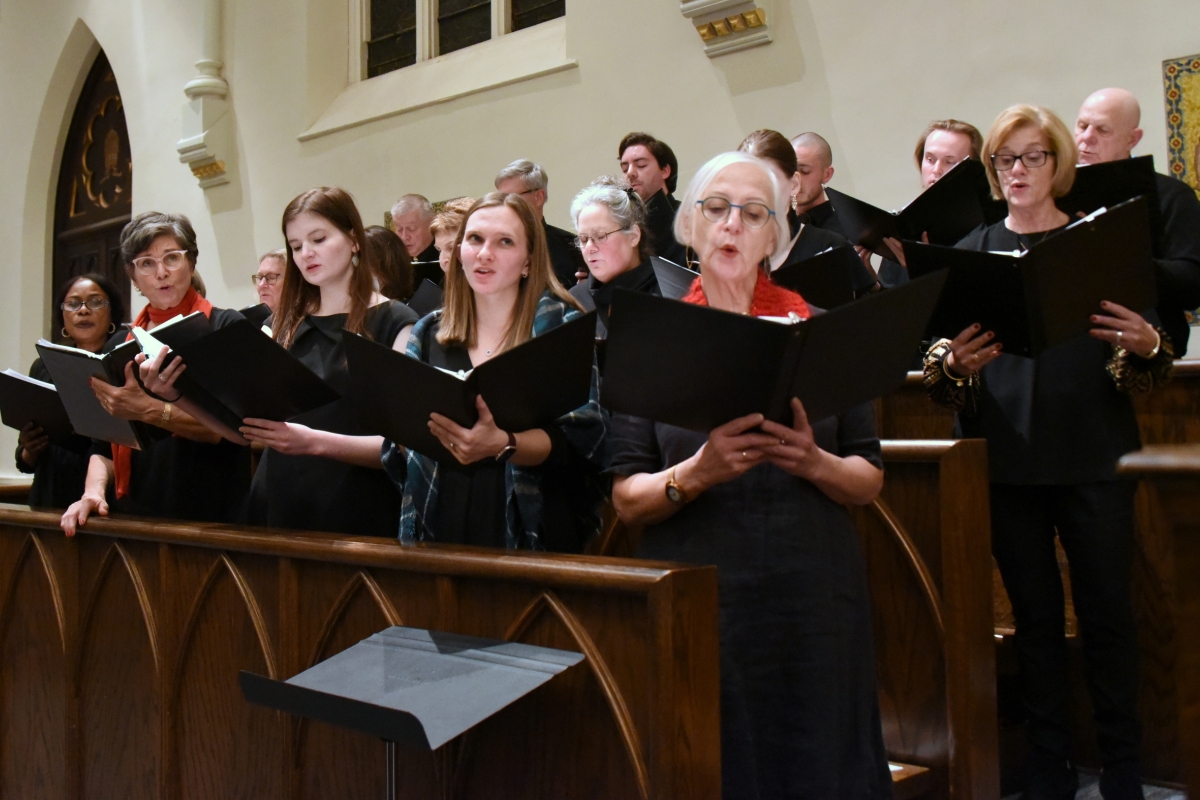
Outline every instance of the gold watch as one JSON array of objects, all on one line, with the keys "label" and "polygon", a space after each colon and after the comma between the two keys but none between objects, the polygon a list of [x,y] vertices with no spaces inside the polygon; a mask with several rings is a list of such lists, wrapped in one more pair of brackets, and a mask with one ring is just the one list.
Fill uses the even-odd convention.
[{"label": "gold watch", "polygon": [[685,494],[675,479],[675,466],[673,466],[668,475],[668,479],[665,488],[665,493],[668,500],[673,504],[680,505],[686,503],[687,499]]}]

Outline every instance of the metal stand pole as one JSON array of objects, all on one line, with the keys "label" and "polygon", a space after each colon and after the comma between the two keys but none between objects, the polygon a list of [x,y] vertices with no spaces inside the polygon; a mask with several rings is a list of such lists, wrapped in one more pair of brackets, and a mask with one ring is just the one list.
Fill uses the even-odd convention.
[{"label": "metal stand pole", "polygon": [[385,740],[386,768],[385,770],[386,776],[385,796],[386,800],[396,800],[396,747],[395,742],[389,740]]}]

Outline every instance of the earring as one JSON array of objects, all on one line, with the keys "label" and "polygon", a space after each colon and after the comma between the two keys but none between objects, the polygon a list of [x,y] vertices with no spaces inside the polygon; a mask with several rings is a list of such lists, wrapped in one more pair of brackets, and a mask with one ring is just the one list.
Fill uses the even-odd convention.
[{"label": "earring", "polygon": [[64,338],[71,338],[67,331],[65,325],[62,329],[61,333]]},{"label": "earring", "polygon": [[110,334],[115,333],[116,329],[115,323],[111,322],[107,332]]},{"label": "earring", "polygon": [[357,267],[359,264],[359,257],[357,253],[353,253],[351,258],[351,262],[352,266]]},{"label": "earring", "polygon": [[790,203],[792,212],[797,212],[797,197],[794,193],[791,197],[791,201]]},{"label": "earring", "polygon": [[529,278],[528,277],[528,272],[522,272],[521,277],[523,279]]}]

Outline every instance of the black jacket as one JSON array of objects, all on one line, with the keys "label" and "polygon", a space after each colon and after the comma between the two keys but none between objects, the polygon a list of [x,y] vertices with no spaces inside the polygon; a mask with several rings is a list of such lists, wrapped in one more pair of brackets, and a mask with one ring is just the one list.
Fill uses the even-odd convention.
[{"label": "black jacket", "polygon": [[569,232],[548,224],[543,219],[543,226],[545,231],[551,264],[554,273],[563,287],[568,290],[577,284],[576,272],[587,272],[586,264],[579,250],[575,245],[575,236]]},{"label": "black jacket", "polygon": [[1158,175],[1156,184],[1162,232],[1155,248],[1155,258],[1159,297],[1158,313],[1163,327],[1171,338],[1176,354],[1181,357],[1186,353],[1189,329],[1184,312],[1200,308],[1200,200],[1189,185],[1168,176]]},{"label": "black jacket", "polygon": [[682,266],[687,266],[686,248],[676,241],[673,228],[676,215],[680,204],[678,200],[664,189],[650,198],[646,203],[647,213],[647,226],[651,232],[654,254]]}]

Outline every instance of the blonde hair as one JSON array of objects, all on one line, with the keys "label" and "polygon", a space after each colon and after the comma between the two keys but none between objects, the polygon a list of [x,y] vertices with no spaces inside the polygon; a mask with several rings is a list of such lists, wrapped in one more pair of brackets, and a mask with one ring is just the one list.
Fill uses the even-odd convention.
[{"label": "blonde hair", "polygon": [[430,224],[430,231],[435,237],[440,234],[452,232],[456,233],[460,230],[467,213],[476,202],[475,198],[467,197],[462,197],[445,202]]},{"label": "blonde hair", "polygon": [[1054,173],[1051,185],[1051,196],[1057,198],[1066,195],[1072,187],[1075,175],[1078,152],[1073,136],[1059,117],[1044,107],[1025,104],[1018,104],[1005,109],[994,121],[985,139],[981,156],[992,191],[993,199],[1004,200],[997,172],[991,159],[1012,134],[1021,128],[1032,127],[1046,135],[1050,143],[1050,149],[1054,156]]},{"label": "blonde hair", "polygon": [[551,266],[544,229],[529,205],[520,195],[492,192],[475,202],[465,215],[458,233],[446,276],[443,308],[437,339],[444,346],[474,347],[477,343],[477,325],[474,293],[466,279],[460,256],[462,242],[471,216],[480,209],[504,207],[513,211],[520,220],[525,233],[528,257],[528,276],[521,279],[516,302],[505,337],[495,351],[502,352],[517,346],[531,338],[533,325],[541,295],[548,290],[555,297],[582,312],[582,307],[558,282]]}]

